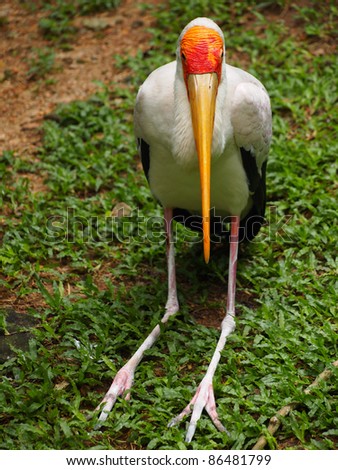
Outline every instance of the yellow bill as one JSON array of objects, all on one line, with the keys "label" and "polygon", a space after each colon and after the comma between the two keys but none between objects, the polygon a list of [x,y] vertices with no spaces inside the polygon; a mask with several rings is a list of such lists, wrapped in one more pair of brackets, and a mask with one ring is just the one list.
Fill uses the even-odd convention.
[{"label": "yellow bill", "polygon": [[194,135],[199,162],[202,207],[204,259],[207,264],[210,257],[210,176],[211,154],[216,99],[218,86],[217,73],[207,73],[205,74],[190,74],[187,81],[191,111],[192,120]]}]

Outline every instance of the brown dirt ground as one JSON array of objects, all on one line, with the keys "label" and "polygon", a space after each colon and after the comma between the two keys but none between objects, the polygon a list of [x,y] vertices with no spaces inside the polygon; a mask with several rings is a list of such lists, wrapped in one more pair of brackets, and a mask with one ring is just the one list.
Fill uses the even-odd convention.
[{"label": "brown dirt ground", "polygon": [[[97,86],[95,80],[107,83],[123,81],[124,73],[115,71],[113,55],[118,54],[132,55],[139,48],[147,48],[149,36],[147,29],[155,21],[149,12],[140,12],[139,8],[143,1],[123,0],[116,10],[102,13],[90,17],[104,20],[106,28],[100,31],[91,30],[87,23],[88,17],[79,17],[74,20],[78,32],[71,44],[71,49],[66,51],[56,50],[56,71],[48,75],[48,79],[55,79],[52,83],[30,80],[27,76],[33,49],[46,47],[50,43],[42,35],[38,25],[40,19],[47,15],[43,10],[31,11],[17,0],[2,0],[0,7],[0,150],[13,150],[19,152],[21,156],[34,154],[41,140],[39,129],[44,116],[52,112],[57,104],[86,98],[95,92]],[[305,34],[302,27],[295,18],[293,9],[287,6],[283,11],[278,7],[273,7],[264,13],[272,21],[284,21],[289,28],[292,35],[305,40]],[[328,42],[308,44],[313,56],[335,51],[336,45]],[[238,60],[244,63],[250,59],[229,49],[229,58]],[[244,28],[250,28],[254,17],[251,13],[241,19]],[[258,35],[263,33],[264,26],[255,28]],[[157,0],[147,0],[148,4],[164,3]],[[309,2],[303,0],[297,3],[304,5]],[[1,19],[6,19],[2,24]]]},{"label": "brown dirt ground", "polygon": [[[43,37],[38,25],[40,19],[47,14],[43,10],[31,11],[17,0],[3,0],[0,6],[0,154],[5,150],[13,150],[19,158],[32,160],[36,158],[42,136],[41,125],[45,116],[51,113],[59,103],[66,103],[75,100],[85,100],[97,90],[98,86],[95,81],[106,83],[122,83],[128,72],[117,72],[114,66],[114,54],[132,55],[139,48],[147,48],[149,36],[147,30],[155,20],[147,11],[140,14],[141,1],[124,0],[116,10],[73,19],[78,32],[70,42],[71,47],[68,51],[56,47]],[[49,46],[55,50],[55,69],[48,74],[47,79],[37,80],[28,79],[29,59],[33,57],[35,48],[43,48]],[[18,297],[16,292],[0,286],[0,306],[7,309],[13,309],[17,312],[25,313],[30,307],[41,308],[45,306],[40,294],[34,292]],[[45,191],[44,175],[30,173],[26,175],[32,191]],[[107,27],[98,30],[88,27],[88,19],[104,23]],[[67,283],[64,290],[68,294],[74,293],[74,286]],[[102,268],[102,276],[106,276],[109,266]],[[156,0],[148,0],[148,4],[156,4]],[[67,270],[66,266],[60,266],[59,271]]]},{"label": "brown dirt ground", "polygon": [[95,15],[96,19],[103,19],[107,27],[101,31],[90,30],[86,25],[87,17],[79,17],[74,20],[78,31],[71,45],[71,49],[66,51],[56,49],[56,71],[48,75],[49,79],[54,78],[53,82],[49,84],[44,81],[36,82],[27,78],[29,67],[28,59],[32,57],[33,48],[44,48],[50,44],[42,35],[38,26],[39,20],[47,14],[43,10],[31,12],[16,0],[3,0],[0,7],[0,17],[6,18],[6,22],[0,29],[0,152],[6,149],[20,152],[20,155],[34,155],[41,139],[39,128],[45,115],[51,113],[57,104],[86,98],[94,93],[97,88],[95,80],[106,83],[123,81],[123,75],[115,71],[113,56],[118,53],[133,54],[138,47],[146,46],[149,36],[146,30],[154,20],[148,13],[140,14],[139,6],[141,1],[124,0],[116,10]]},{"label": "brown dirt ground", "polygon": [[[74,21],[78,31],[71,43],[71,48],[67,50],[56,49],[56,69],[47,75],[48,80],[33,80],[28,78],[29,62],[35,48],[43,48],[51,44],[43,37],[38,26],[39,21],[46,13],[42,9],[32,12],[17,0],[2,0],[0,7],[0,153],[4,150],[13,150],[21,158],[32,160],[36,158],[42,135],[40,128],[45,116],[53,112],[57,104],[87,98],[97,90],[96,80],[106,83],[122,83],[128,72],[117,72],[114,66],[114,54],[132,55],[140,48],[148,49],[150,36],[147,30],[154,22],[154,18],[149,11],[140,13],[140,6],[144,0],[122,0],[120,6],[114,11],[105,12],[89,17],[106,22],[106,27],[99,31],[88,28],[88,17],[77,17]],[[38,308],[45,304],[38,293],[32,293],[18,298],[15,292],[9,292],[2,288],[0,292],[0,307],[13,308],[18,312],[25,312],[30,307]],[[277,6],[264,11],[265,15],[272,21],[284,21],[292,35],[305,42],[306,38],[302,25],[295,18],[293,9],[289,6],[282,10]],[[191,305],[196,320],[208,326],[218,326],[224,314],[223,309],[198,309]],[[336,45],[331,41],[306,43],[311,54],[319,55],[334,51]],[[32,191],[44,191],[43,176],[38,174],[27,174]],[[229,61],[236,61],[246,66],[250,59],[244,53],[233,51],[229,48]],[[96,280],[99,286],[104,288],[103,278],[109,275],[111,266],[107,263],[101,270]],[[240,302],[251,306],[255,301],[248,292],[241,291],[238,296]],[[217,286],[211,295],[215,299],[226,299],[225,286]],[[249,13],[241,19],[244,28],[252,28],[255,16]],[[75,292],[75,287],[67,283],[64,291],[69,294]],[[264,26],[255,26],[256,35],[264,34]],[[160,0],[147,0],[148,4],[158,5]],[[309,1],[303,0],[298,4],[306,5]],[[67,266],[59,266],[61,271],[67,270]]]}]

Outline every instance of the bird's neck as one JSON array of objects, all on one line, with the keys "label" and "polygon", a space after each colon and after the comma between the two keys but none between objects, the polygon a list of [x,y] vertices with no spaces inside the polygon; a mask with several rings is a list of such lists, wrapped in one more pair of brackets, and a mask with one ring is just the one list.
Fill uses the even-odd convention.
[{"label": "bird's neck", "polygon": [[[174,122],[172,140],[172,153],[177,163],[184,167],[189,168],[198,167],[198,161],[193,131],[190,106],[186,88],[182,74],[178,70],[176,73],[174,87]],[[225,73],[219,86],[216,101],[216,105],[212,149],[212,160],[217,159],[223,152],[226,142],[226,135],[225,130],[221,124],[225,122],[224,107],[220,103],[225,103],[226,95],[226,82]]]}]

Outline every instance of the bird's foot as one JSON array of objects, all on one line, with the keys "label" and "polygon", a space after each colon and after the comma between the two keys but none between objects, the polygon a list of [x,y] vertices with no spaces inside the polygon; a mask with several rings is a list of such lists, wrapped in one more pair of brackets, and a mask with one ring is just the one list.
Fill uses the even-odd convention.
[{"label": "bird's foot", "polygon": [[133,383],[134,371],[126,365],[121,368],[116,375],[108,391],[102,401],[96,409],[96,411],[102,410],[98,419],[100,424],[105,421],[109,413],[113,407],[117,399],[117,397],[123,395],[127,390],[128,392],[125,397],[126,401],[130,399],[130,394],[129,390],[131,389]]},{"label": "bird's foot", "polygon": [[221,432],[225,432],[229,434],[228,432],[219,419],[216,409],[216,403],[215,401],[212,380],[206,375],[200,384],[194,396],[187,406],[183,410],[182,412],[170,421],[168,426],[171,427],[177,424],[186,416],[192,413],[185,440],[190,443],[194,435],[198,421],[204,408],[205,408],[216,428]]}]

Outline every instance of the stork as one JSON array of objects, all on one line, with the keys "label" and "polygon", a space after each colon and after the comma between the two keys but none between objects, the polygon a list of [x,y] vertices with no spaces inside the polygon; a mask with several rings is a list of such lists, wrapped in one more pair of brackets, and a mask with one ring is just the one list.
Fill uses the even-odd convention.
[{"label": "stork", "polygon": [[[206,373],[190,402],[177,417],[173,418],[168,426],[173,426],[191,413],[191,417],[186,436],[187,443],[192,440],[201,412],[205,409],[218,430],[226,431],[218,416],[213,389],[213,377],[227,339],[235,327],[235,294],[238,241],[254,239],[264,219],[266,192],[265,186],[266,166],[271,138],[271,111],[269,97],[265,88],[254,76],[240,69],[226,64],[224,37],[222,31],[212,20],[205,18],[196,18],[187,25],[179,36],[175,61],[162,66],[151,73],[140,88],[137,96],[134,117],[134,127],[144,171],[153,195],[163,205],[167,245],[168,295],[164,314],[161,320],[162,325],[179,310],[176,285],[175,264],[172,221],[176,219],[202,231],[204,258],[207,264],[210,256],[211,233],[217,230],[228,236],[230,246],[226,313],[221,325],[220,337]],[[144,351],[152,346],[160,334],[159,323],[147,337],[132,357],[118,372],[102,402],[97,409],[102,410],[98,421],[104,421],[119,395],[125,395],[129,399],[135,370],[142,358]],[[221,222],[227,218],[230,222],[230,231],[225,231]]]}]

